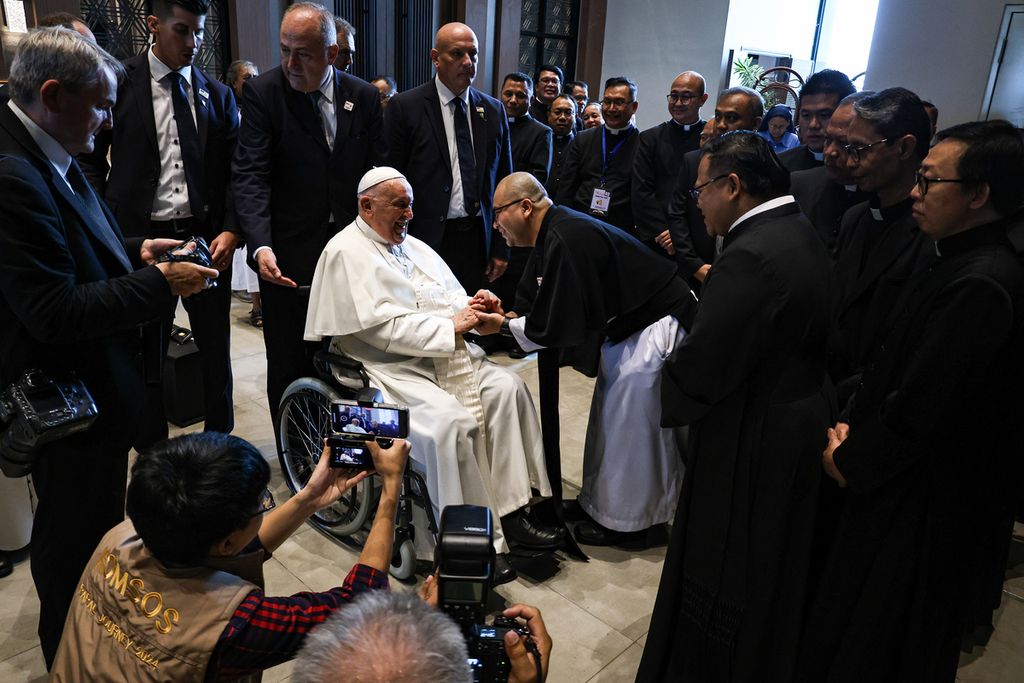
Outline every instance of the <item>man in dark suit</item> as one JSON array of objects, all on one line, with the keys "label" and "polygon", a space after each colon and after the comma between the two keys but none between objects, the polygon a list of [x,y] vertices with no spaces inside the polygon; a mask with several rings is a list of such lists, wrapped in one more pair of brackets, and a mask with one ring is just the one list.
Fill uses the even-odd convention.
[{"label": "man in dark suit", "polygon": [[681,163],[685,154],[699,148],[699,138],[705,124],[700,118],[700,109],[709,98],[705,90],[705,80],[699,73],[687,71],[678,75],[673,81],[667,96],[670,119],[640,134],[638,147],[633,159],[632,202],[638,238],[659,254],[668,258],[674,257],[675,251],[671,237],[667,212]]},{"label": "man in dark suit", "polygon": [[568,152],[558,190],[558,195],[552,198],[556,204],[567,206],[611,224],[635,236],[635,225],[631,198],[632,160],[637,147],[639,135],[632,118],[638,108],[636,84],[627,77],[611,77],[606,81],[601,107],[605,125],[583,131],[577,135]]},{"label": "man in dark suit", "polygon": [[506,113],[501,103],[471,87],[477,69],[478,41],[472,30],[464,24],[452,23],[440,27],[430,56],[437,73],[436,78],[420,86],[395,95],[387,108],[386,127],[390,164],[405,175],[417,196],[416,213],[408,231],[439,253],[468,292],[476,292],[487,281],[493,282],[506,270],[509,254],[507,243],[492,230],[494,189],[498,181],[511,172],[510,142]]},{"label": "man in dark suit", "polygon": [[73,156],[92,151],[96,133],[111,126],[118,80],[124,67],[94,44],[68,29],[54,28],[32,33],[22,40],[10,74],[11,101],[0,109],[0,255],[0,386],[7,386],[32,367],[53,375],[74,372],[90,391],[100,415],[87,431],[46,444],[38,450],[32,471],[38,502],[31,539],[32,573],[40,601],[39,637],[48,667],[52,663],[78,579],[92,551],[107,529],[123,520],[128,452],[134,441],[144,387],[139,326],[153,321],[177,297],[197,293],[217,271],[187,263],[153,263],[155,258],[178,242],[138,239],[125,243],[113,215],[92,191]]},{"label": "man in dark suit", "polygon": [[666,363],[661,381],[662,426],[690,425],[687,470],[637,681],[791,681],[807,592],[825,428],[832,417],[826,394],[825,358],[828,324],[829,264],[824,249],[788,191],[788,175],[764,138],[750,131],[729,133],[709,142],[699,163],[696,190],[710,232],[724,238],[721,253],[702,288],[702,297],[689,333]]},{"label": "man in dark suit", "polygon": [[563,70],[555,64],[542,64],[537,69],[535,75],[535,96],[530,99],[529,108],[531,116],[541,122],[546,121],[550,106],[554,99],[563,92],[564,74]]},{"label": "man in dark suit", "polygon": [[[702,214],[691,194],[696,182],[697,169],[701,156],[701,150],[694,150],[685,154],[679,169],[668,210],[669,228],[681,276],[694,287],[699,287],[708,274],[715,256],[715,239],[708,234]],[[716,137],[728,132],[738,130],[757,130],[764,112],[763,100],[759,93],[749,88],[735,87],[721,91],[715,106],[714,132]]]},{"label": "man in dark suit", "polygon": [[[99,133],[93,152],[78,159],[98,194],[104,196],[125,236],[184,239],[197,234],[208,242],[215,266],[224,273],[224,283],[211,291],[184,301],[201,359],[206,430],[230,433],[234,427],[230,343],[230,265],[240,238],[235,232],[235,217],[229,194],[230,166],[238,130],[238,111],[230,87],[210,78],[192,63],[203,39],[208,0],[155,0],[146,22],[154,41],[151,48],[125,62],[127,76],[120,86],[114,114],[118,127]],[[168,436],[161,386],[148,386],[146,418],[138,446],[146,447]],[[177,301],[165,310],[158,337],[165,353]]]},{"label": "man in dark suit", "polygon": [[822,166],[825,130],[833,113],[841,100],[855,92],[856,88],[845,74],[836,70],[826,69],[812,75],[801,89],[798,111],[798,134],[801,144],[779,155],[780,161],[791,172]]},{"label": "man in dark suit", "polygon": [[356,190],[359,179],[372,166],[384,163],[385,153],[379,92],[373,86],[332,67],[338,49],[334,17],[317,4],[302,2],[290,6],[283,17],[280,34],[282,64],[247,82],[243,88],[243,117],[233,165],[233,187],[239,224],[260,275],[268,369],[268,397],[273,412],[290,381],[313,373],[311,348],[303,340],[309,289],[317,260],[330,237],[356,217]]}]

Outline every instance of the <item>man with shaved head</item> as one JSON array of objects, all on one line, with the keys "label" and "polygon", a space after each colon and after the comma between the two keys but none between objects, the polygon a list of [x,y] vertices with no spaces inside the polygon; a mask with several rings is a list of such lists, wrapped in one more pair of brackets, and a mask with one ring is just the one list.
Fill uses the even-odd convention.
[{"label": "man with shaved head", "polygon": [[450,23],[440,27],[430,56],[437,76],[421,86],[397,94],[389,104],[385,124],[390,163],[407,177],[420,201],[409,231],[440,254],[467,291],[474,291],[498,278],[508,265],[508,245],[490,228],[493,219],[492,198],[495,186],[512,168],[509,129],[503,105],[497,100],[473,88],[478,58],[478,40],[466,24]]},{"label": "man with shaved head", "polygon": [[424,242],[407,233],[413,217],[414,191],[404,176],[392,167],[378,167],[366,173],[358,188],[359,217],[326,245],[313,278],[305,337],[310,342],[330,337],[333,349],[362,363],[373,385],[383,392],[386,401],[409,407],[411,456],[426,473],[430,496],[438,512],[448,505],[470,504],[490,507],[493,514],[497,560],[496,581],[504,583],[515,576],[505,556],[510,542],[537,548],[554,548],[562,543],[557,531],[536,527],[523,509],[531,499],[531,486],[543,496],[550,495],[537,416],[528,388],[518,376],[486,360],[482,351],[466,341],[464,335],[479,325],[474,308],[497,300],[487,289],[468,296],[444,261]]},{"label": "man with shaved head", "polygon": [[239,225],[260,275],[268,369],[268,398],[274,411],[286,387],[293,379],[314,374],[311,345],[302,343],[309,290],[316,262],[328,240],[356,217],[356,186],[367,169],[383,163],[385,154],[379,91],[374,87],[333,67],[338,51],[335,17],[319,4],[299,1],[286,10],[280,29],[281,64],[243,85],[243,118],[233,165],[233,181]]},{"label": "man with shaved head", "polygon": [[481,312],[478,333],[513,337],[524,350],[572,349],[582,361],[586,345],[596,341],[601,359],[582,369],[597,376],[585,447],[582,490],[578,499],[567,506],[566,513],[578,522],[574,533],[580,544],[611,545],[649,541],[648,530],[669,520],[674,513],[682,482],[682,464],[674,430],[662,428],[658,388],[662,364],[685,335],[684,326],[695,306],[693,294],[677,276],[673,262],[661,258],[623,230],[567,207],[554,205],[536,178],[520,171],[500,182],[495,194],[495,227],[513,247],[535,247],[523,279],[540,283],[528,315],[508,318],[500,306],[487,306],[487,313]]},{"label": "man with shaved head", "polygon": [[709,98],[705,90],[705,79],[696,71],[684,71],[674,79],[666,96],[670,120],[642,133],[633,159],[632,202],[638,238],[654,250],[667,258],[671,258],[676,254],[670,234],[667,213],[676,179],[685,154],[699,148],[699,138],[705,124],[700,118],[700,109]]}]

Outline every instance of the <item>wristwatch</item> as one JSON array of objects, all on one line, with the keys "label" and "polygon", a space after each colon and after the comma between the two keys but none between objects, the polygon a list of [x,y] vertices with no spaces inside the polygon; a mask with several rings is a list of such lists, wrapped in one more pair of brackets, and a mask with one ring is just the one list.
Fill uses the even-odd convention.
[{"label": "wristwatch", "polygon": [[512,338],[514,336],[511,331],[510,326],[510,320],[512,319],[505,317],[500,327],[499,332],[501,336]]}]

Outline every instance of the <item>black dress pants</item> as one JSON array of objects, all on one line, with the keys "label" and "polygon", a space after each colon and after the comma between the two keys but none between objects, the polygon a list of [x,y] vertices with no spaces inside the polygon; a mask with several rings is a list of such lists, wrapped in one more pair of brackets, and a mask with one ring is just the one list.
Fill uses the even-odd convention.
[{"label": "black dress pants", "polygon": [[[466,217],[447,220],[441,246],[438,252],[467,292],[471,296],[487,285],[486,270],[489,260],[485,250],[484,226],[482,217]],[[495,239],[502,239],[497,234]]]},{"label": "black dress pants", "polygon": [[[273,284],[261,279],[259,283],[263,309],[264,324],[263,328],[267,362],[267,391],[271,414],[275,416],[286,387],[297,378],[316,375],[312,360],[314,352],[320,348],[321,344],[303,341],[310,290],[301,288],[291,288]],[[275,419],[274,428],[277,433],[278,426]]]}]

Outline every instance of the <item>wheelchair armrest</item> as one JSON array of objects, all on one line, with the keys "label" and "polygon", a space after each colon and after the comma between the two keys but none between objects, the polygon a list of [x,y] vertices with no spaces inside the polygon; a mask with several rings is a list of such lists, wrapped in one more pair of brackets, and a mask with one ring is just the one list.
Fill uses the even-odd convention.
[{"label": "wheelchair armrest", "polygon": [[322,377],[334,379],[344,387],[355,390],[361,390],[369,386],[369,378],[366,373],[361,362],[343,355],[324,350],[319,350],[314,353],[313,364],[317,371]]},{"label": "wheelchair armrest", "polygon": [[362,402],[369,402],[384,403],[384,397],[380,389],[367,386],[357,391],[355,395],[354,400]]}]

